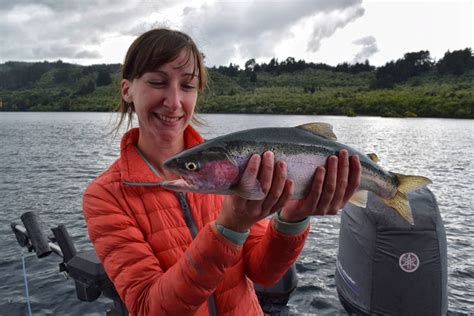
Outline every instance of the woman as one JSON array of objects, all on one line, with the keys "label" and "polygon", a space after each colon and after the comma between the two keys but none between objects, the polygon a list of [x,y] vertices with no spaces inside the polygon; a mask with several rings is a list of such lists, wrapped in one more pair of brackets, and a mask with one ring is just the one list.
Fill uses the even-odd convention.
[{"label": "woman", "polygon": [[[206,86],[206,74],[202,56],[189,36],[180,32],[164,29],[156,29],[145,33],[136,39],[129,49],[124,63],[121,86],[122,103],[120,109],[122,116],[119,124],[136,112],[139,127],[130,130],[122,137],[120,157],[111,167],[92,182],[84,194],[83,207],[91,241],[110,278],[130,313],[136,315],[263,315],[253,288],[253,282],[269,286],[278,281],[299,256],[309,230],[309,215],[336,214],[354,192],[360,182],[360,162],[353,156],[350,162],[346,150],[338,156],[329,158],[327,168],[316,169],[312,191],[305,200],[291,200],[294,184],[287,176],[285,161],[275,161],[272,152],[252,156],[240,181],[260,181],[267,198],[260,201],[249,201],[237,196],[170,192],[156,185],[165,179],[174,179],[178,177],[162,168],[162,163],[175,154],[204,140],[190,124],[193,119],[198,93]],[[276,210],[282,210],[270,220],[265,219]]]}]

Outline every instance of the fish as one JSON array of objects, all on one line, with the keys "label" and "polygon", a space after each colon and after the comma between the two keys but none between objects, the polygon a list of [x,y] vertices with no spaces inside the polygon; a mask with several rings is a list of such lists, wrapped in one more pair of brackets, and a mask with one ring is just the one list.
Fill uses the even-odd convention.
[{"label": "fish", "polygon": [[295,182],[293,199],[301,199],[306,197],[310,190],[315,169],[320,166],[325,166],[328,157],[339,153],[342,149],[346,149],[350,156],[358,155],[362,168],[360,185],[357,192],[350,198],[349,202],[365,209],[369,190],[381,198],[384,204],[392,208],[409,224],[414,225],[413,214],[406,194],[433,182],[425,176],[406,175],[388,171],[382,168],[378,163],[378,157],[375,153],[364,154],[349,146],[338,142],[331,124],[318,122],[314,122],[292,127],[271,127],[248,129],[220,136],[205,141],[181,152],[166,160],[163,164],[164,168],[180,176],[178,180],[166,180],[160,183],[161,187],[175,191],[185,191],[220,194],[235,194],[250,200],[262,200],[265,196],[259,182],[249,183],[244,183],[240,179],[251,156],[256,153],[261,155],[266,151],[273,151],[276,160],[284,160],[287,165],[287,176]]}]

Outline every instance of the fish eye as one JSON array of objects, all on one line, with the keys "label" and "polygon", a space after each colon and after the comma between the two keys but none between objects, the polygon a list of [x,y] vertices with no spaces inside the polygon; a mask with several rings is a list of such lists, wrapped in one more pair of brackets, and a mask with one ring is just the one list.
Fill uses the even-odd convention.
[{"label": "fish eye", "polygon": [[186,169],[186,170],[191,171],[197,171],[199,168],[199,164],[195,162],[186,162],[184,165]]}]

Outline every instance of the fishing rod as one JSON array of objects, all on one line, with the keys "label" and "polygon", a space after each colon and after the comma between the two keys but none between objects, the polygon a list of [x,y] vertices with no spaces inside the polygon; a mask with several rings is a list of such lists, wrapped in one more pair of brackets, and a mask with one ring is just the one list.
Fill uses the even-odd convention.
[{"label": "fishing rod", "polygon": [[89,302],[95,301],[102,295],[112,300],[113,304],[106,310],[106,316],[127,316],[128,312],[124,304],[121,300],[112,283],[108,277],[101,263],[97,257],[94,249],[78,252],[75,247],[73,241],[64,225],[59,225],[51,229],[53,236],[45,236],[41,229],[37,216],[34,212],[26,212],[20,216],[23,226],[14,222],[10,224],[13,231],[20,246],[27,248],[29,252],[35,252],[38,258],[43,259],[53,253],[63,259],[59,266],[59,271],[64,273],[66,277],[74,280],[77,297],[80,301]]}]

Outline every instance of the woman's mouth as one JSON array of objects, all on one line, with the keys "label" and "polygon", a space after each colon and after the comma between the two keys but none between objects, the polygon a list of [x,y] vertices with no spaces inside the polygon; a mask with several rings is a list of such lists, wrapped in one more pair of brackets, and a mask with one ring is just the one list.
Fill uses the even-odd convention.
[{"label": "woman's mouth", "polygon": [[183,116],[167,116],[162,114],[156,113],[155,112],[155,116],[162,121],[169,123],[172,123],[178,121]]}]

